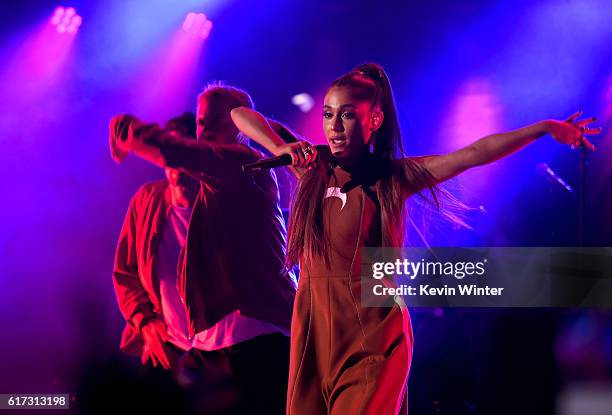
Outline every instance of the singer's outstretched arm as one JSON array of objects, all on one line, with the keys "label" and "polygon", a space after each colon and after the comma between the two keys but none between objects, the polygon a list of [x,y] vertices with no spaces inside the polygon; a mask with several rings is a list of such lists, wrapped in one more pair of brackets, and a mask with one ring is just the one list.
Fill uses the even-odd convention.
[{"label": "singer's outstretched arm", "polygon": [[445,155],[426,156],[418,158],[438,182],[447,180],[470,168],[487,164],[509,155],[517,151],[546,134],[550,134],[554,139],[564,144],[575,146],[584,146],[592,151],[596,148],[583,136],[601,133],[601,128],[588,128],[587,125],[595,121],[596,117],[593,117],[578,121],[581,110],[564,121],[550,120],[541,121],[531,125],[508,132],[486,136],[468,146]]},{"label": "singer's outstretched arm", "polygon": [[275,156],[282,155],[281,150],[286,143],[273,129],[263,115],[256,111],[246,107],[239,107],[231,110],[230,114],[232,120],[236,126],[242,133],[255,141]]},{"label": "singer's outstretched arm", "polygon": [[[307,166],[310,160],[316,159],[316,148],[306,141],[302,140],[292,143],[286,143],[274,130],[263,115],[252,109],[245,107],[239,107],[231,110],[231,118],[238,129],[244,134],[262,146],[274,155],[279,156],[283,154],[288,154],[292,156],[294,174],[300,176],[303,172],[302,168]],[[311,155],[306,160],[305,151],[306,147],[310,149]]]}]

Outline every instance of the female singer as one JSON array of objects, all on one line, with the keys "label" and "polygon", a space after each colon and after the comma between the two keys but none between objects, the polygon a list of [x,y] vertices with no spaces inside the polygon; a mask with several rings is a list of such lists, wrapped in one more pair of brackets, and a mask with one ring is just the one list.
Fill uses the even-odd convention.
[{"label": "female singer", "polygon": [[510,132],[487,136],[451,154],[415,158],[404,157],[396,108],[389,79],[381,66],[370,63],[361,65],[335,80],[326,92],[322,114],[324,131],[332,157],[328,157],[305,141],[287,144],[276,135],[261,115],[247,108],[232,109],[232,118],[240,130],[276,155],[290,154],[299,182],[290,217],[287,259],[290,266],[299,262],[301,272],[292,320],[290,371],[287,405],[287,414],[398,414],[406,411],[406,384],[411,360],[413,340],[409,316],[404,304],[395,303],[393,307],[366,307],[361,305],[360,249],[364,247],[403,246],[405,204],[407,197],[424,192],[437,192],[437,185],[472,167],[489,163],[508,155],[547,134],[564,144],[595,148],[583,135],[600,133],[599,128],[587,128],[594,118],[578,121],[580,111],[564,121],[547,120]]}]

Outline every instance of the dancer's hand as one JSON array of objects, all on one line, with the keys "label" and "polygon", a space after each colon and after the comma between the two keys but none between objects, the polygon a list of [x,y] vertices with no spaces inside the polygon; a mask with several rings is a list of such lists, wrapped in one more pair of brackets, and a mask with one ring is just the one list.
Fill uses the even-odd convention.
[{"label": "dancer's hand", "polygon": [[117,115],[112,118],[109,124],[109,143],[111,154],[111,156],[115,162],[120,163],[123,161],[129,152],[130,146],[128,140],[130,133],[130,127],[133,122],[137,121],[137,118],[131,115],[121,114],[122,115]]},{"label": "dancer's hand", "polygon": [[317,157],[317,152],[316,147],[305,141],[296,141],[298,142],[285,144],[280,149],[279,154],[289,154],[292,159],[292,166],[300,168],[307,168],[312,166]]},{"label": "dancer's hand", "polygon": [[168,336],[165,323],[161,320],[154,318],[145,323],[141,330],[144,340],[144,346],[141,360],[143,365],[144,365],[150,360],[154,367],[160,365],[165,369],[171,368],[171,364],[166,352],[164,343],[168,340]]},{"label": "dancer's hand", "polygon": [[588,125],[596,121],[596,117],[586,118],[582,120],[577,120],[582,114],[581,110],[571,115],[566,121],[550,120],[547,121],[547,129],[549,134],[556,140],[564,144],[570,145],[573,148],[577,148],[583,146],[590,150],[595,151],[595,146],[584,136],[598,134],[602,131],[600,127],[589,128]]}]

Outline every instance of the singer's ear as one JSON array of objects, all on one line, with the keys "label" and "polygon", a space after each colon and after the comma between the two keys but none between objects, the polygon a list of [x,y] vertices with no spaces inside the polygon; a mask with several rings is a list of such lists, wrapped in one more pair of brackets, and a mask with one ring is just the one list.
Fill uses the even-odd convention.
[{"label": "singer's ear", "polygon": [[372,111],[371,118],[370,131],[375,131],[379,129],[384,119],[384,115],[382,111],[380,109],[376,109]]}]

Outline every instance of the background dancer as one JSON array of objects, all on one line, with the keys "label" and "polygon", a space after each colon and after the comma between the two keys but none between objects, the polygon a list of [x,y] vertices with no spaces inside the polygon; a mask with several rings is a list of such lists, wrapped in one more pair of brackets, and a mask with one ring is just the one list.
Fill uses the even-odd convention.
[{"label": "background dancer", "polygon": [[[148,186],[144,199],[135,201],[137,208],[130,211],[119,243],[118,257],[129,260],[115,273],[120,289],[128,283],[138,285],[137,271],[154,270],[139,296],[126,294],[124,313],[135,331],[152,338],[158,343],[151,357],[166,367],[171,363],[160,350],[165,326],[175,328],[178,333],[167,340],[190,350],[179,361],[179,378],[182,383],[195,388],[196,408],[203,413],[284,413],[289,345],[289,325],[296,283],[285,267],[285,229],[278,203],[278,190],[274,175],[266,171],[254,176],[243,176],[240,164],[258,159],[261,154],[247,146],[229,117],[231,109],[241,106],[253,107],[247,92],[230,86],[212,83],[199,95],[197,113],[197,142],[166,132],[155,125],[145,124],[131,116],[116,116],[111,122],[111,144],[120,158],[130,151],[165,168],[179,169],[198,179],[198,192],[192,207],[188,199],[185,206],[172,204],[171,188]],[[162,301],[154,304],[160,292]],[[140,297],[140,302],[128,300]],[[266,382],[260,381],[265,372]]]}]

